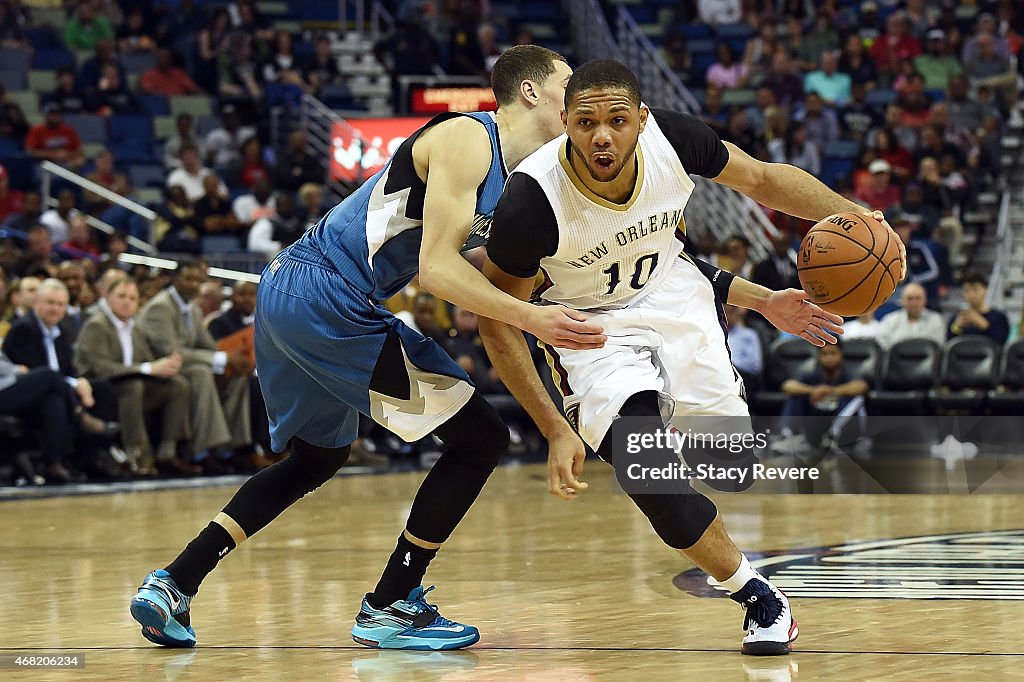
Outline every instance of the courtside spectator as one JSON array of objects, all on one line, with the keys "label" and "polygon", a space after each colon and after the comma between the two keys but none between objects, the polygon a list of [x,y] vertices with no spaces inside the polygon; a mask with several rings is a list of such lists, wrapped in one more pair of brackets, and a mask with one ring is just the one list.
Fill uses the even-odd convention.
[{"label": "courtside spectator", "polygon": [[949,327],[949,337],[952,338],[963,335],[982,335],[992,339],[996,344],[1003,345],[1009,336],[1009,320],[1003,312],[993,309],[987,304],[988,280],[982,273],[976,271],[967,274],[963,280],[963,295],[969,307],[962,310],[951,320]]},{"label": "courtside spectator", "polygon": [[889,313],[881,319],[881,324],[876,338],[883,348],[888,348],[900,341],[913,338],[929,339],[940,343],[946,336],[946,325],[941,314],[926,307],[928,300],[925,290],[920,284],[908,283],[902,287],[900,295],[901,309]]}]

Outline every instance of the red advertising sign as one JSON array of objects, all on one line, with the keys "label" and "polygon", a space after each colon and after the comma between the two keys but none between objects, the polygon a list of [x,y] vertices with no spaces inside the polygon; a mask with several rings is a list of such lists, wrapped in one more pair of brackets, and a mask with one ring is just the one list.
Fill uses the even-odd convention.
[{"label": "red advertising sign", "polygon": [[414,87],[411,92],[411,109],[414,113],[431,114],[447,112],[460,112],[493,111],[497,109],[497,105],[492,90],[486,87]]},{"label": "red advertising sign", "polygon": [[333,127],[331,138],[330,170],[332,178],[348,182],[355,182],[359,177],[359,166],[362,165],[362,178],[368,178],[384,166],[401,143],[430,119],[417,117],[413,118],[353,119],[348,121],[351,128],[342,123],[336,122]]}]

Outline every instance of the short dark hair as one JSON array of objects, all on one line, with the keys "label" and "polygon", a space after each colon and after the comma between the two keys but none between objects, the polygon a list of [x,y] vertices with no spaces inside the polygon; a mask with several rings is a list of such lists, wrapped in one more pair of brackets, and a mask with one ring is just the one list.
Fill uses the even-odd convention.
[{"label": "short dark hair", "polygon": [[962,285],[971,284],[980,284],[987,288],[988,286],[988,279],[982,272],[975,270],[965,274],[962,280]]},{"label": "short dark hair", "polygon": [[520,84],[525,80],[530,80],[541,84],[554,73],[554,61],[568,62],[563,56],[552,50],[534,45],[518,45],[507,50],[496,60],[491,73],[491,86],[499,108],[516,102]]},{"label": "short dark hair", "polygon": [[585,63],[574,72],[568,83],[565,93],[565,109],[569,110],[569,105],[575,96],[582,92],[594,89],[617,89],[626,91],[631,101],[639,106],[641,102],[640,86],[636,76],[627,66],[615,60],[605,59],[603,60],[592,60]]}]

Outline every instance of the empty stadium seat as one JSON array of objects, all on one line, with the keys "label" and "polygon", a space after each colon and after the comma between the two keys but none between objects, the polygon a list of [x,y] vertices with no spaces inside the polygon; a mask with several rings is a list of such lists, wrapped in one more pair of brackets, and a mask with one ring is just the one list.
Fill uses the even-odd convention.
[{"label": "empty stadium seat", "polygon": [[49,48],[37,49],[33,54],[30,68],[38,70],[55,71],[60,68],[68,65],[75,66],[77,63],[74,53],[62,47]]},{"label": "empty stadium seat", "polygon": [[171,114],[176,116],[182,113],[187,113],[192,115],[196,119],[208,116],[212,113],[211,97],[203,95],[184,95],[180,96],[175,96],[170,98],[170,106]]},{"label": "empty stadium seat", "polygon": [[9,47],[5,48],[0,48],[0,64],[4,70],[15,71],[23,73],[27,73],[30,68],[31,59],[29,51],[23,48],[17,47]]},{"label": "empty stadium seat", "polygon": [[28,84],[30,89],[38,93],[48,93],[56,89],[57,85],[57,77],[55,71],[32,69],[28,75]]},{"label": "empty stadium seat", "polygon": [[83,143],[88,144],[101,144],[106,142],[107,136],[106,125],[105,121],[102,117],[91,114],[69,114],[64,116],[65,122],[76,130]]},{"label": "empty stadium seat", "polygon": [[1000,359],[1000,348],[986,336],[970,335],[952,339],[944,346],[940,368],[939,387],[929,392],[929,399],[935,408],[955,410],[980,410],[984,405],[988,390],[992,388],[999,369]]},{"label": "empty stadium seat", "polygon": [[988,392],[988,403],[994,412],[1001,414],[1012,414],[1017,415],[1024,414],[1024,339],[1020,339],[1005,346],[1003,350],[998,377],[995,382],[996,387]]},{"label": "empty stadium seat", "polygon": [[4,67],[0,72],[0,82],[8,91],[17,90],[25,90],[28,86],[27,75],[27,71],[7,70],[7,65],[0,62],[0,66]]},{"label": "empty stadium seat", "polygon": [[108,120],[108,138],[114,142],[129,141],[151,143],[153,139],[153,129],[151,117],[143,115],[130,115],[120,114],[111,116]]},{"label": "empty stadium seat", "polygon": [[120,56],[119,60],[126,73],[131,74],[141,74],[156,66],[156,59],[154,54],[146,52],[133,52],[131,53],[125,53]]},{"label": "empty stadium seat", "polygon": [[858,338],[842,342],[842,347],[845,371],[853,378],[866,380],[872,387],[878,384],[878,374],[883,356],[883,351],[877,342],[869,338]]},{"label": "empty stadium seat", "polygon": [[138,102],[146,112],[153,116],[166,116],[171,114],[170,104],[167,97],[160,95],[146,94],[142,93],[137,95]]},{"label": "empty stadium seat", "polygon": [[880,388],[869,393],[869,402],[873,413],[889,415],[913,415],[923,413],[927,403],[928,391],[934,387],[942,353],[941,347],[934,341],[927,339],[907,339],[894,345],[886,354],[879,380]]},{"label": "empty stadium seat", "polygon": [[843,159],[855,159],[859,156],[860,143],[854,140],[834,140],[825,144],[821,153],[825,157]]},{"label": "empty stadium seat", "polygon": [[769,348],[765,364],[764,390],[758,392],[754,401],[760,414],[779,414],[784,403],[788,396],[780,390],[781,384],[789,379],[812,373],[817,365],[819,353],[818,349],[802,339],[789,336],[777,339]]},{"label": "empty stadium seat", "polygon": [[162,188],[166,182],[167,172],[162,165],[152,164],[130,164],[128,176],[131,186],[135,188],[150,187]]}]

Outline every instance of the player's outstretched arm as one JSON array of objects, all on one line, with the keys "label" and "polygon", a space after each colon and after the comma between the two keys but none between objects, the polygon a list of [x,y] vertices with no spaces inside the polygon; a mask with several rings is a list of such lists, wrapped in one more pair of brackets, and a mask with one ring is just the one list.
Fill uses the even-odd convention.
[{"label": "player's outstretched arm", "polygon": [[427,159],[427,172],[422,243],[419,260],[419,283],[434,295],[486,318],[496,319],[532,333],[545,342],[557,347],[580,348],[601,346],[604,341],[601,327],[586,322],[582,316],[573,316],[562,309],[539,309],[492,286],[482,274],[462,257],[460,251],[468,236],[474,220],[478,186],[485,178],[491,163],[490,138],[480,124],[464,116],[440,124],[420,141],[425,147],[414,149],[414,156]]},{"label": "player's outstretched arm", "polygon": [[[565,420],[545,389],[536,371],[525,338],[519,329],[499,321],[480,317],[479,330],[489,358],[510,391],[531,417],[549,444],[548,465],[548,491],[563,499],[572,500],[589,485],[577,479],[581,475],[586,452],[582,441]],[[483,275],[498,288],[524,302],[530,295],[533,287],[533,279],[515,277],[502,271],[488,259],[485,263]]]},{"label": "player's outstretched arm", "polygon": [[834,335],[843,333],[843,317],[825,311],[806,299],[807,295],[804,291],[797,289],[789,289],[773,291],[736,275],[730,285],[727,303],[757,311],[776,327],[782,331],[798,336],[818,347],[822,347],[827,343],[834,344],[837,340]]},{"label": "player's outstretched arm", "polygon": [[883,224],[891,232],[890,237],[899,243],[901,255],[901,281],[906,275],[906,254],[905,247],[900,239],[884,219],[884,215],[879,211],[870,211],[838,194],[829,188],[814,176],[799,168],[788,164],[763,162],[753,158],[732,143],[724,142],[729,154],[729,160],[722,171],[714,180],[746,195],[765,206],[801,218],[816,221],[836,213],[847,212],[870,215]]}]

